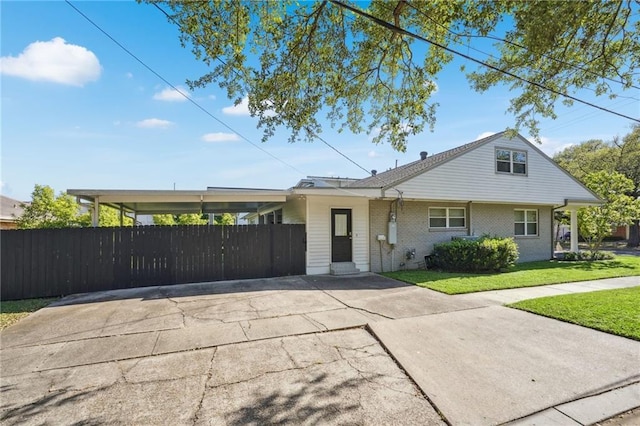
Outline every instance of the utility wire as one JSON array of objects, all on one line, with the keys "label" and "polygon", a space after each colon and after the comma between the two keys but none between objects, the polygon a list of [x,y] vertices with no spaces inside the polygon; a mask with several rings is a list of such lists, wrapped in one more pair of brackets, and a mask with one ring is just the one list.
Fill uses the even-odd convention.
[{"label": "utility wire", "polygon": [[[341,156],[347,160],[366,173],[370,175],[370,171],[365,168],[345,154],[343,153],[307,126],[305,127],[305,131],[312,136],[320,141]],[[153,5],[161,12],[182,31],[182,26],[175,19],[156,3],[154,1]],[[224,66],[228,65],[222,59],[216,56],[215,59],[222,63]],[[238,77],[243,78],[243,76],[235,69],[231,69]]]},{"label": "utility wire", "polygon": [[496,71],[536,87],[566,98],[592,107],[621,117],[635,122],[640,123],[640,119],[635,118],[608,109],[565,93],[553,89],[536,82],[531,81],[512,73],[477,59],[419,35],[387,22],[368,13],[347,4],[339,0],[328,0],[332,3],[336,5],[375,22],[375,23],[396,33],[408,36],[415,39],[422,41],[468,60]]},{"label": "utility wire", "polygon": [[[435,20],[426,13],[406,0],[405,3],[406,4],[427,19],[452,34],[458,37],[477,38],[485,38],[497,41],[514,46],[526,51],[531,52],[528,48],[522,45],[493,35],[477,35],[465,33],[461,34],[454,31]],[[546,54],[541,54],[542,57],[570,67],[603,79],[623,85],[627,84],[623,81],[609,78],[575,64],[570,63]],[[468,47],[481,53],[487,54],[488,56],[493,57],[494,56],[478,50],[468,45]],[[632,84],[630,87],[640,89],[639,87]]]},{"label": "utility wire", "polygon": [[[72,4],[69,0],[64,1],[84,18],[113,42],[153,74],[181,95],[187,100],[207,115],[232,132],[236,134],[253,146],[269,156],[292,169],[303,176],[307,176],[305,173],[259,146],[227,124],[212,114],[190,97],[181,91],[161,75],[130,51],[81,11]],[[334,147],[310,129],[305,129],[339,154],[367,173],[370,173],[364,168]],[[363,194],[356,193],[345,188],[329,184],[332,187],[346,193],[357,196],[363,196]]]},{"label": "utility wire", "polygon": [[174,85],[139,58],[114,38],[75,6],[68,0],[64,1],[90,23],[128,54],[149,71],[203,112],[227,129],[236,134],[244,140],[267,155],[285,165],[304,176],[305,174],[294,166],[288,163],[264,149],[239,132],[234,129],[229,125],[215,116],[186,94],[181,91]]}]

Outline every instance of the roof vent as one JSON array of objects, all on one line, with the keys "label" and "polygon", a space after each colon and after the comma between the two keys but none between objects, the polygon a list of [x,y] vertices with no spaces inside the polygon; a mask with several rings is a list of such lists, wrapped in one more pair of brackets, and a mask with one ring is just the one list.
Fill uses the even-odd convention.
[{"label": "roof vent", "polygon": [[373,169],[372,171],[371,169],[371,174],[372,176],[376,176],[377,172],[377,170]]},{"label": "roof vent", "polygon": [[420,156],[421,160],[425,160],[427,157],[428,153],[426,151],[422,151],[421,153],[420,151]]}]

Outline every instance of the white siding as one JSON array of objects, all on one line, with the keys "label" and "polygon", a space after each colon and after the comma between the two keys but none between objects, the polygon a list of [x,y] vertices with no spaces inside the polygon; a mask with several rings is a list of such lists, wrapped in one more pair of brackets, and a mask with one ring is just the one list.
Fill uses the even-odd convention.
[{"label": "white siding", "polygon": [[283,205],[282,210],[282,217],[283,223],[288,224],[305,224],[306,212],[306,203],[305,199],[301,198],[294,198],[286,200],[288,201]]},{"label": "white siding", "polygon": [[[551,160],[535,148],[519,138],[510,139],[502,137],[463,154],[395,187],[402,191],[404,199],[449,200],[490,202],[503,203],[521,203],[553,205],[563,205],[566,199],[581,200],[595,200],[594,196],[580,184],[565,173]],[[527,175],[511,175],[496,172],[495,151],[497,147],[527,151]]]},{"label": "white siding", "polygon": [[307,243],[307,274],[326,274],[330,273],[331,255],[331,208],[337,208],[352,209],[352,245],[353,261],[362,272],[369,271],[369,202],[368,198],[313,196],[308,195],[306,205],[307,217],[306,221]]}]

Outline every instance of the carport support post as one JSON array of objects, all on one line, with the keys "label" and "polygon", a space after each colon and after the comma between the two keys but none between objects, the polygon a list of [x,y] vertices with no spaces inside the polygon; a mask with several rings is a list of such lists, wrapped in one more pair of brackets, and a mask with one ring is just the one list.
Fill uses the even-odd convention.
[{"label": "carport support post", "polygon": [[94,227],[98,227],[99,223],[99,212],[100,206],[99,201],[99,197],[95,197],[94,200],[94,204],[92,214],[92,226]]},{"label": "carport support post", "polygon": [[571,233],[570,242],[570,252],[579,252],[578,243],[578,224],[577,209],[570,209],[570,229]]}]

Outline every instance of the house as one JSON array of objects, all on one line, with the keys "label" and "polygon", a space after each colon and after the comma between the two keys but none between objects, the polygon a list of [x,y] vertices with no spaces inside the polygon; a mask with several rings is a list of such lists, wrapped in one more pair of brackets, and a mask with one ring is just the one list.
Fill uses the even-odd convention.
[{"label": "house", "polygon": [[13,199],[0,194],[0,229],[4,230],[7,229],[17,229],[16,220],[23,214],[24,210],[22,206],[24,203],[18,200]]},{"label": "house", "polygon": [[[420,260],[432,251],[434,244],[449,241],[453,238],[488,235],[514,238],[519,248],[521,262],[553,258],[554,249],[553,220],[554,209],[572,211],[573,225],[577,226],[577,209],[586,205],[599,204],[599,198],[555,163],[534,145],[521,136],[510,138],[503,132],[429,157],[424,151],[417,161],[358,180],[352,180],[342,185],[328,185],[320,178],[307,179],[292,188],[286,203],[271,208],[266,214],[280,215],[282,223],[305,223],[307,228],[307,274],[329,273],[331,263],[352,261],[359,270],[376,272],[418,267]],[[577,238],[572,243],[572,249],[577,251]]]},{"label": "house", "polygon": [[250,212],[245,218],[251,223],[305,224],[306,230],[306,274],[324,274],[333,272],[386,271],[418,267],[421,259],[431,253],[434,244],[447,241],[457,237],[472,238],[488,234],[494,236],[513,237],[518,245],[521,262],[553,258],[554,247],[553,214],[556,210],[571,211],[571,250],[577,251],[577,211],[580,207],[602,203],[598,197],[556,164],[537,147],[521,136],[510,137],[502,132],[435,155],[424,153],[414,162],[360,179],[309,177],[287,190],[275,190],[211,187],[204,191],[163,191],[69,190],[68,193],[95,204],[99,212],[99,203],[137,213],[199,212],[203,213]]}]

